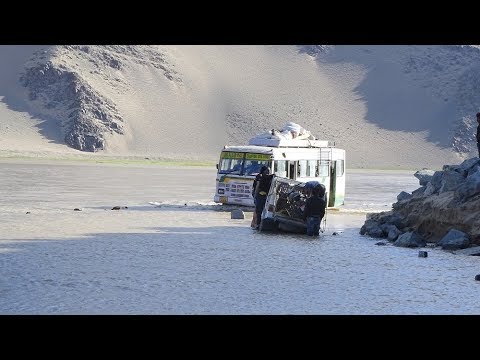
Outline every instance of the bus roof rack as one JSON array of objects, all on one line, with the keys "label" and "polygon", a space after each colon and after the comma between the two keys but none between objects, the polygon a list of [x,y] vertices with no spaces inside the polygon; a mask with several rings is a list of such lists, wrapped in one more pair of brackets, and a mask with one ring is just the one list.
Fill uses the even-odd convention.
[{"label": "bus roof rack", "polygon": [[[319,147],[317,148],[324,147],[332,147],[331,142],[324,140],[295,139],[285,139],[269,138],[271,139],[265,138],[253,138],[249,140],[249,145],[263,146],[276,147],[300,147],[304,148]],[[333,142],[333,148],[335,145]]]}]

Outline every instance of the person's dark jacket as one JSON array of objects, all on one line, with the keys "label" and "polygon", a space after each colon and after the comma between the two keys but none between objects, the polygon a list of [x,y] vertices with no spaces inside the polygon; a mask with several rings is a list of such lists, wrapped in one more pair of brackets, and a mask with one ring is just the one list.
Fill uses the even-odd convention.
[{"label": "person's dark jacket", "polygon": [[480,123],[477,127],[477,131],[476,138],[477,142],[480,142]]},{"label": "person's dark jacket", "polygon": [[315,216],[319,216],[321,220],[324,217],[325,213],[326,203],[323,197],[315,196],[315,195],[310,197],[306,200],[304,211],[304,221],[305,219],[306,221],[307,217]]},{"label": "person's dark jacket", "polygon": [[258,174],[254,182],[255,186],[259,188],[257,189],[256,193],[254,187],[254,196],[259,194],[263,196],[264,196],[269,193],[268,192],[270,188],[273,176],[273,174]]}]

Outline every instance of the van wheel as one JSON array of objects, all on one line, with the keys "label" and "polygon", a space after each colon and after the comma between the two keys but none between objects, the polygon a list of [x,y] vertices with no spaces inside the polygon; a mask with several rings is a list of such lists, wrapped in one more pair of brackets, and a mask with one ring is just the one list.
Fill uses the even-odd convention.
[{"label": "van wheel", "polygon": [[279,228],[279,223],[276,221],[274,221],[274,225],[273,230],[274,232],[278,232]]},{"label": "van wheel", "polygon": [[264,231],[264,230],[263,226],[264,222],[262,219],[259,225],[258,229],[260,232]]},{"label": "van wheel", "polygon": [[275,231],[277,227],[277,225],[274,221],[273,219],[265,218],[266,219],[262,219],[259,227],[259,231]]}]

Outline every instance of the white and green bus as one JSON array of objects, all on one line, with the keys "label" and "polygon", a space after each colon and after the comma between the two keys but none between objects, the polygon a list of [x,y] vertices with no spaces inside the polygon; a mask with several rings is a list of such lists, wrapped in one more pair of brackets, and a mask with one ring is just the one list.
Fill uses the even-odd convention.
[{"label": "white and green bus", "polygon": [[222,149],[217,167],[216,185],[214,199],[216,203],[254,206],[254,201],[252,195],[252,188],[253,182],[262,165],[267,165],[276,176],[301,182],[316,181],[326,186],[327,206],[331,208],[335,208],[344,204],[346,167],[345,158],[345,150],[337,148],[327,141],[318,140],[296,139],[289,140],[281,139],[260,139],[256,141],[250,141],[250,145],[240,146],[226,146]]}]

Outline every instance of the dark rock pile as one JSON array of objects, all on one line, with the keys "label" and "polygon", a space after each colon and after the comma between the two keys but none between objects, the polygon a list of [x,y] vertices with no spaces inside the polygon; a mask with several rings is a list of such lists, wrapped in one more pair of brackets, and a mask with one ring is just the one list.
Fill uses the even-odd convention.
[{"label": "dark rock pile", "polygon": [[480,245],[480,159],[476,157],[464,161],[461,165],[444,165],[442,171],[423,170],[415,172],[414,176],[418,178],[421,186],[410,194],[402,191],[397,197],[397,202],[392,205],[392,211],[368,214],[367,219],[361,228],[360,234],[378,238],[386,238],[396,246],[411,247],[424,247],[428,242],[447,250],[464,249],[474,244]]}]

